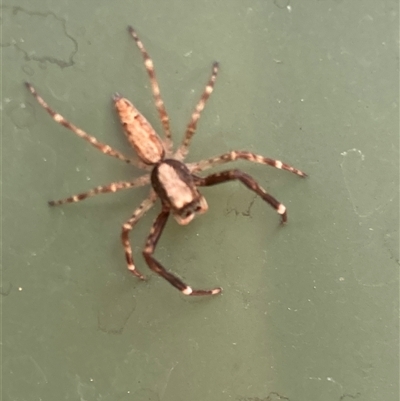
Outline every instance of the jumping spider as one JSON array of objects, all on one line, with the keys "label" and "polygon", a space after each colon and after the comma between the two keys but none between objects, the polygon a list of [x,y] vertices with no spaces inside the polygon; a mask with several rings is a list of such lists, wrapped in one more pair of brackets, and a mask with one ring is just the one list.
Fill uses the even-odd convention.
[{"label": "jumping spider", "polygon": [[150,193],[122,226],[121,238],[129,271],[139,278],[145,278],[136,268],[132,256],[132,250],[129,240],[129,233],[137,222],[154,204],[157,198],[160,198],[162,208],[151,229],[143,251],[143,255],[150,269],[157,273],[185,295],[214,295],[220,293],[222,289],[218,287],[211,290],[201,290],[193,289],[163,267],[153,256],[155,248],[171,212],[177,223],[183,225],[189,224],[196,215],[206,212],[208,208],[206,200],[198,191],[198,187],[210,186],[233,180],[238,180],[274,208],[281,217],[282,224],[287,220],[286,208],[267,192],[249,175],[237,169],[226,170],[201,177],[196,174],[211,167],[240,159],[267,165],[292,172],[301,177],[306,177],[305,173],[282,162],[245,151],[232,151],[209,159],[187,164],[183,162],[188,153],[188,149],[202,111],[213,90],[218,70],[218,63],[213,63],[211,75],[202,95],[193,112],[182,142],[174,153],[168,117],[160,92],[152,61],[132,26],[127,29],[135,41],[143,57],[145,67],[149,76],[156,107],[161,120],[165,139],[160,138],[146,119],[129,101],[118,94],[114,94],[113,101],[127,139],[136,152],[140,160],[131,160],[109,146],[102,143],[68,121],[61,115],[53,110],[38,94],[31,84],[26,83],[27,87],[38,102],[56,122],[67,128],[105,154],[150,172],[132,181],[111,183],[64,199],[48,202],[52,206],[77,202],[98,194],[116,192],[125,189],[151,184]]}]

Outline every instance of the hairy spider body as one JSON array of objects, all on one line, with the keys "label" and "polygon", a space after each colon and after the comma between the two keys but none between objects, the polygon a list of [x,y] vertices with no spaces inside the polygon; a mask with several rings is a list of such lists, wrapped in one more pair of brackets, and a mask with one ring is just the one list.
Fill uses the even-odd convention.
[{"label": "hairy spider body", "polygon": [[194,217],[195,213],[203,213],[207,211],[208,207],[206,200],[198,191],[189,169],[183,162],[173,159],[165,159],[165,150],[162,141],[153,128],[143,115],[138,111],[130,101],[122,97],[118,93],[113,96],[115,108],[119,116],[121,124],[128,140],[142,162],[152,168],[151,175],[151,183],[156,193],[161,200],[163,206],[170,209],[177,222],[182,225],[188,224]]},{"label": "hairy spider body", "polygon": [[162,142],[160,138],[145,117],[135,108],[131,102],[117,94],[113,96],[115,108],[118,114],[124,131],[129,143],[135,150],[138,156],[143,163],[150,166],[158,163],[165,157],[165,151]]},{"label": "hairy spider body", "polygon": [[201,195],[197,189],[194,179],[189,170],[184,163],[173,159],[166,159],[152,170],[151,177],[151,182],[154,189],[161,200],[163,207],[170,209],[176,221],[181,225],[185,225],[192,221],[196,214],[204,213],[209,209],[205,198]]},{"label": "hairy spider body", "polygon": [[215,185],[234,180],[238,180],[272,206],[281,217],[281,223],[287,222],[286,207],[270,195],[249,175],[237,169],[226,170],[201,177],[196,174],[209,168],[240,159],[271,166],[291,172],[301,177],[306,177],[305,173],[285,163],[246,151],[233,151],[201,161],[187,164],[183,162],[188,152],[191,139],[195,132],[200,115],[213,90],[218,70],[218,63],[213,63],[211,75],[200,99],[195,108],[185,132],[181,145],[174,153],[169,123],[169,118],[160,95],[160,90],[155,75],[153,63],[133,27],[127,27],[142,54],[151,85],[156,107],[163,127],[164,139],[160,138],[147,120],[130,101],[117,94],[113,95],[114,105],[129,143],[135,150],[140,160],[133,160],[98,140],[70,122],[51,108],[29,83],[24,83],[37,101],[55,121],[73,132],[103,153],[148,171],[148,173],[130,181],[114,182],[104,186],[98,186],[88,191],[59,200],[49,202],[50,206],[79,202],[93,196],[151,184],[150,193],[122,226],[121,239],[124,248],[127,267],[130,272],[141,279],[145,278],[138,270],[134,264],[129,237],[130,232],[138,221],[154,204],[160,198],[162,209],[154,222],[144,248],[143,255],[150,269],[161,276],[185,295],[215,295],[223,290],[219,287],[209,290],[193,289],[163,267],[153,256],[156,246],[171,213],[177,222],[182,225],[190,223],[197,214],[205,213],[208,209],[207,200],[198,192],[198,187]]}]

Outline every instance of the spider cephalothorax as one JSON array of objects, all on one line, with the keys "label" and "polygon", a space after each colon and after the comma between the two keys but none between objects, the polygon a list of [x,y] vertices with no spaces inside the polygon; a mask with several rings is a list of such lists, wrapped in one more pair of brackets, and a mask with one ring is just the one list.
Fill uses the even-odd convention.
[{"label": "spider cephalothorax", "polygon": [[43,108],[51,115],[54,120],[69,129],[105,154],[116,158],[150,172],[132,181],[114,182],[64,199],[48,202],[52,206],[76,202],[98,194],[112,192],[151,184],[150,193],[122,226],[121,238],[124,249],[128,269],[137,277],[145,279],[134,264],[129,237],[129,233],[137,222],[154,204],[157,198],[160,198],[162,209],[154,222],[143,251],[143,255],[150,269],[164,278],[185,295],[213,295],[221,292],[221,288],[217,287],[211,290],[195,290],[164,268],[152,255],[170,214],[182,225],[188,224],[198,214],[206,212],[208,208],[207,202],[197,189],[198,187],[214,185],[233,180],[239,180],[274,208],[281,217],[282,224],[287,220],[286,208],[260,186],[251,176],[237,169],[226,170],[201,177],[196,174],[217,165],[241,159],[267,165],[292,172],[301,177],[306,177],[305,173],[278,160],[268,158],[246,151],[232,151],[212,158],[189,164],[184,163],[192,137],[195,132],[200,115],[206,102],[213,90],[218,70],[218,63],[213,64],[210,78],[192,115],[181,144],[174,153],[172,147],[172,138],[169,125],[169,118],[160,95],[160,91],[155,75],[153,63],[133,28],[129,26],[128,30],[142,53],[146,69],[149,76],[156,107],[162,123],[165,139],[161,139],[147,120],[128,100],[116,93],[113,98],[115,107],[128,141],[137,153],[139,160],[131,160],[74,125],[52,109],[48,105],[37,93],[31,84],[25,83],[28,89]]},{"label": "spider cephalothorax", "polygon": [[207,211],[208,207],[206,200],[197,189],[194,178],[184,163],[173,159],[167,159],[156,165],[152,171],[151,176],[151,182],[154,189],[161,200],[163,207],[170,209],[174,217],[179,224],[184,225],[188,224],[194,217],[196,213],[203,213]]}]

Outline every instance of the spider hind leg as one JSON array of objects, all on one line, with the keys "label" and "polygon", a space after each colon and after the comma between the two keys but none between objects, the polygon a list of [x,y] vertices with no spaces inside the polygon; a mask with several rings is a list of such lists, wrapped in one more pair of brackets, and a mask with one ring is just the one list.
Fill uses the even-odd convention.
[{"label": "spider hind leg", "polygon": [[290,165],[279,160],[269,158],[259,155],[253,153],[248,151],[231,151],[218,156],[213,157],[209,159],[198,161],[200,162],[190,163],[188,166],[192,173],[199,172],[213,167],[219,165],[224,164],[238,160],[244,160],[252,162],[261,164],[268,165],[275,168],[285,170],[293,173],[303,178],[307,177],[307,174],[300,170],[291,166]]},{"label": "spider hind leg", "polygon": [[142,54],[146,70],[148,74],[150,80],[152,93],[155,101],[155,105],[157,110],[163,127],[165,138],[165,142],[168,154],[172,152],[172,137],[170,128],[169,119],[164,103],[161,97],[160,90],[156,76],[154,68],[154,64],[143,44],[139,38],[135,30],[132,26],[128,26],[128,30]]},{"label": "spider hind leg", "polygon": [[46,111],[52,118],[56,122],[73,132],[80,137],[105,154],[114,157],[127,163],[134,165],[138,167],[143,167],[135,161],[130,159],[125,156],[120,152],[112,148],[108,145],[100,142],[94,137],[86,133],[85,131],[71,123],[60,114],[52,109],[43,98],[39,95],[34,87],[29,83],[25,81],[25,85],[37,101]]},{"label": "spider hind leg", "polygon": [[182,142],[179,148],[175,153],[174,158],[178,160],[183,160],[187,155],[191,140],[196,130],[198,121],[208,99],[213,91],[219,67],[218,63],[214,61],[212,68],[212,72],[208,82],[204,89],[203,93],[195,108],[194,112],[192,114],[191,119],[188,125]]}]

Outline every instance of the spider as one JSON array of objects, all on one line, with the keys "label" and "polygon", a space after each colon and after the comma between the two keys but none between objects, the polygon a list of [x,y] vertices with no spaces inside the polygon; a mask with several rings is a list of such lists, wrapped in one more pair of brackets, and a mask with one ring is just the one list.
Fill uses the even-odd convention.
[{"label": "spider", "polygon": [[194,289],[163,267],[161,263],[152,256],[169,217],[171,213],[179,225],[189,224],[197,214],[205,213],[208,208],[206,200],[199,191],[198,187],[212,186],[237,179],[276,210],[284,224],[287,220],[286,207],[269,194],[249,175],[237,169],[226,170],[203,177],[196,174],[212,167],[241,159],[289,171],[301,177],[306,177],[305,173],[278,160],[268,158],[246,151],[232,151],[211,158],[188,164],[184,162],[201,113],[214,88],[219,66],[217,62],[213,63],[210,77],[190,119],[180,145],[174,153],[169,120],[160,92],[154,69],[153,62],[134,29],[129,26],[128,31],[134,40],[142,55],[145,67],[150,80],[152,92],[164,132],[164,138],[161,139],[150,124],[131,102],[117,93],[113,97],[113,101],[127,139],[138,155],[139,160],[132,160],[98,140],[70,122],[49,106],[30,83],[26,82],[25,85],[37,101],[55,121],[73,132],[103,153],[148,171],[148,173],[131,181],[115,182],[94,188],[86,192],[77,194],[64,199],[47,202],[52,206],[78,202],[93,196],[151,184],[149,195],[141,203],[126,222],[122,225],[121,240],[123,245],[128,271],[143,281],[145,278],[135,265],[129,240],[129,234],[137,222],[154,204],[159,197],[161,202],[161,211],[154,221],[143,251],[143,256],[150,269],[161,276],[182,293],[189,296],[216,295],[222,291],[221,286],[208,290]]}]

